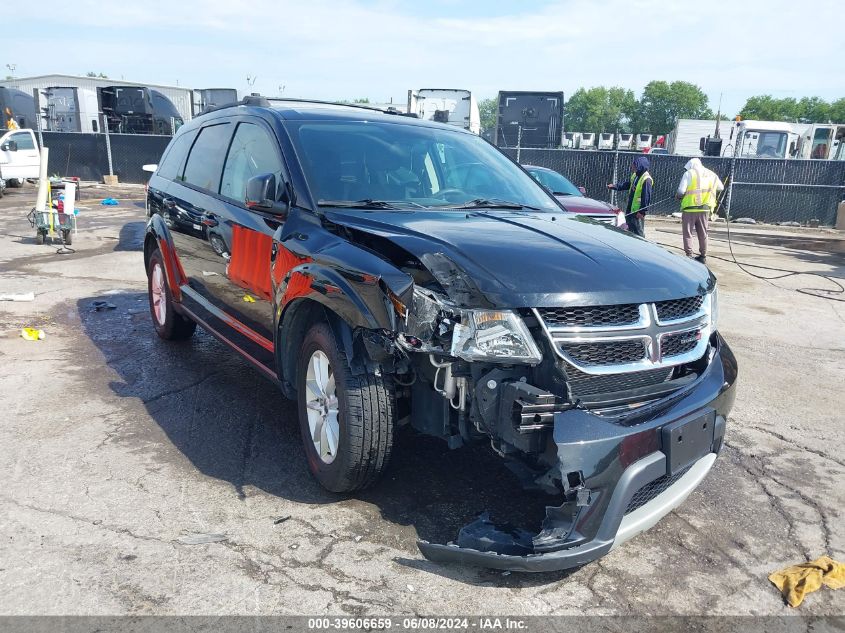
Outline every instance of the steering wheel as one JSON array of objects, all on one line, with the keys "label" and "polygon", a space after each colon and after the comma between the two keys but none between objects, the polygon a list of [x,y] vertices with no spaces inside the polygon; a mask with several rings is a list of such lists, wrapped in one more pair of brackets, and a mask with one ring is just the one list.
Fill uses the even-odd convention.
[{"label": "steering wheel", "polygon": [[[447,188],[439,191],[434,195],[441,197],[448,202],[464,202],[467,198],[467,193],[461,189],[453,188]],[[455,199],[456,196],[462,199]]]}]

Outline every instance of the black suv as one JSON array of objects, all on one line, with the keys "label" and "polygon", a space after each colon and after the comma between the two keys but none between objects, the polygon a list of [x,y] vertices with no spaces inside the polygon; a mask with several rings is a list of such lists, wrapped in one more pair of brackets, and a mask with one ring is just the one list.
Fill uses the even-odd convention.
[{"label": "black suv", "polygon": [[444,439],[451,449],[483,440],[511,464],[526,485],[553,494],[540,533],[502,529],[484,516],[462,529],[455,544],[419,543],[422,553],[432,560],[456,560],[502,569],[541,571],[567,568],[592,560],[650,526],[683,501],[708,473],[721,447],[737,374],[735,358],[717,331],[716,280],[707,268],[615,228],[569,214],[530,175],[485,140],[456,128],[356,106],[252,97],[208,113],[184,125],[170,143],[148,185],[148,225],[144,249],[152,317],[160,337],[184,340],[200,324],[277,382],[286,396],[297,400],[302,437],[311,473],[330,491],[352,491],[374,483],[389,461],[395,431],[403,425]]}]

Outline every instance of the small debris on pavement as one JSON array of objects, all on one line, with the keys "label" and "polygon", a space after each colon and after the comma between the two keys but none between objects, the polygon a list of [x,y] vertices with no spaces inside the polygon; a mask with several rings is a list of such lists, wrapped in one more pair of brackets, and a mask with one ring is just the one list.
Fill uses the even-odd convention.
[{"label": "small debris on pavement", "polygon": [[734,225],[735,224],[756,224],[756,220],[752,218],[748,217],[742,217],[744,218],[740,218],[733,220]]},{"label": "small debris on pavement", "polygon": [[219,276],[219,273],[213,271],[209,271],[203,270],[201,274],[205,277],[214,276]]},{"label": "small debris on pavement", "polygon": [[290,519],[291,517],[289,514],[288,516],[278,517],[274,519],[273,523],[276,525],[283,523]]},{"label": "small debris on pavement", "polygon": [[219,542],[227,540],[227,536],[223,534],[193,534],[180,537],[178,541],[184,544],[190,545],[212,543]]},{"label": "small debris on pavement", "polygon": [[243,295],[243,301],[249,303],[255,303],[255,298],[248,294]]},{"label": "small debris on pavement", "polygon": [[27,292],[29,293],[15,294],[0,294],[0,301],[23,302],[27,302],[34,301],[35,297],[34,292]]},{"label": "small debris on pavement", "polygon": [[502,574],[502,576],[507,576],[511,575],[512,572],[510,571],[503,571]]},{"label": "small debris on pavement", "polygon": [[116,309],[117,306],[107,301],[97,300],[92,303],[91,306],[95,311],[109,310]]},{"label": "small debris on pavement", "polygon": [[415,588],[413,585],[409,584],[405,586],[407,586],[407,590],[412,593],[415,592]]},{"label": "small debris on pavement", "polygon": [[114,206],[119,205],[119,201],[117,199],[113,198],[106,198],[102,200],[100,204],[106,206]]},{"label": "small debris on pavement", "polygon": [[290,546],[289,544],[289,549],[294,550],[298,548],[299,547],[298,544],[291,544]]},{"label": "small debris on pavement", "polygon": [[34,328],[28,327],[24,327],[21,331],[21,335],[25,340],[34,341],[42,340],[46,337],[46,333],[42,330]]},{"label": "small debris on pavement", "polygon": [[361,541],[362,540],[362,536],[359,535],[354,537],[354,541],[357,543]]}]

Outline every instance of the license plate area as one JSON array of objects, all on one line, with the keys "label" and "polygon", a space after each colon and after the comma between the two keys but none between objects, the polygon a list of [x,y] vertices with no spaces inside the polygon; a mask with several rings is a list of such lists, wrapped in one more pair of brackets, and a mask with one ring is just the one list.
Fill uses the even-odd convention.
[{"label": "license plate area", "polygon": [[705,414],[679,420],[663,427],[661,431],[662,437],[662,449],[667,458],[667,475],[673,476],[711,451],[714,437],[715,421],[715,412],[711,411]]}]

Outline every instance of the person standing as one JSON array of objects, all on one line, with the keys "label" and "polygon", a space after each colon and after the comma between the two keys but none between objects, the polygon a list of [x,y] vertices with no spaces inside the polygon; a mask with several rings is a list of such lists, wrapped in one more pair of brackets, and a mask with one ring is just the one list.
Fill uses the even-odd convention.
[{"label": "person standing", "polygon": [[645,238],[644,222],[648,207],[652,199],[653,179],[648,170],[650,165],[647,156],[637,156],[632,163],[632,175],[626,180],[618,183],[606,185],[608,189],[619,191],[630,190],[625,214],[628,231]]},{"label": "person standing", "polygon": [[704,167],[699,158],[692,158],[685,165],[685,171],[678,188],[675,197],[681,200],[683,247],[686,257],[692,257],[692,236],[694,231],[697,237],[699,248],[699,255],[694,258],[698,261],[706,264],[709,218],[717,202],[718,193],[724,189],[723,184],[716,173]]}]

